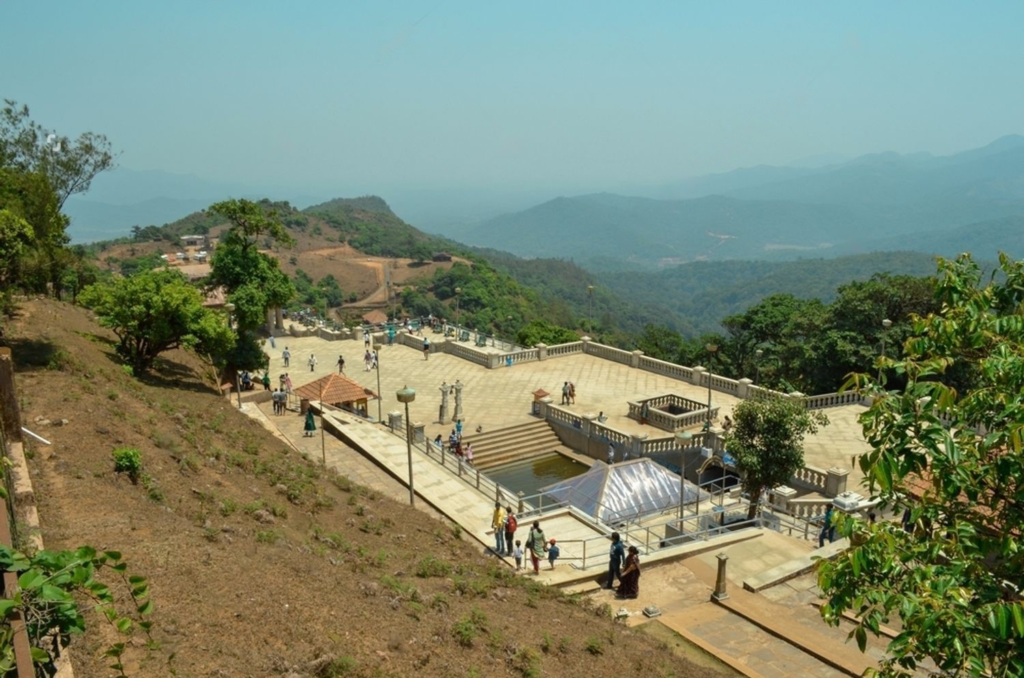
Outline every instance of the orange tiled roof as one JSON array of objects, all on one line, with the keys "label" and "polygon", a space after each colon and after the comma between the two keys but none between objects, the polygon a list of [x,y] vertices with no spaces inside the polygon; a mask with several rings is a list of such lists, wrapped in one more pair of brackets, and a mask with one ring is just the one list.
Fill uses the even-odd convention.
[{"label": "orange tiled roof", "polygon": [[349,403],[369,399],[376,399],[377,395],[373,391],[342,375],[332,373],[315,381],[295,389],[294,392],[301,398],[312,400],[321,400],[321,392],[323,402],[330,404],[341,403]]}]

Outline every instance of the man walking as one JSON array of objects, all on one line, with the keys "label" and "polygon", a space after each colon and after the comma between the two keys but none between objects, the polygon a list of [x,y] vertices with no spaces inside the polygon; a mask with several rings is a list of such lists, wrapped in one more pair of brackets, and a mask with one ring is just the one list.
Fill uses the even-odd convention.
[{"label": "man walking", "polygon": [[429,360],[430,348],[430,343],[428,339],[424,336],[423,345],[423,351],[425,360]]},{"label": "man walking", "polygon": [[621,569],[625,556],[625,549],[622,543],[618,532],[613,532],[611,536],[612,542],[610,553],[610,558],[608,580],[607,588],[613,589],[617,578],[621,580]]},{"label": "man walking", "polygon": [[343,356],[339,355],[337,365],[339,374],[344,374],[345,361]]},{"label": "man walking", "polygon": [[311,372],[313,372],[317,363],[317,360],[314,354],[311,353],[308,362],[309,367]]},{"label": "man walking", "polygon": [[289,349],[286,345],[282,353],[282,356],[285,368],[289,367],[291,354]]},{"label": "man walking", "polygon": [[504,552],[504,541],[506,516],[504,510],[501,506],[500,502],[495,502],[495,507],[492,519],[492,526],[495,536],[495,553],[501,556]]}]

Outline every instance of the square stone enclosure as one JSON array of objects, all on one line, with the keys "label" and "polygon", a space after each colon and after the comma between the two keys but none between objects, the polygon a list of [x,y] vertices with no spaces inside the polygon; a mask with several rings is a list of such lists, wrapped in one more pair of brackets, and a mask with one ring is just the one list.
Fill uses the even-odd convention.
[{"label": "square stone enclosure", "polygon": [[[709,419],[708,404],[703,402],[692,400],[679,395],[670,393],[629,403],[629,417],[641,421],[641,414],[645,403],[647,407],[646,422],[658,428],[671,432],[702,424]],[[717,407],[712,406],[710,416],[712,420],[717,416]]]}]

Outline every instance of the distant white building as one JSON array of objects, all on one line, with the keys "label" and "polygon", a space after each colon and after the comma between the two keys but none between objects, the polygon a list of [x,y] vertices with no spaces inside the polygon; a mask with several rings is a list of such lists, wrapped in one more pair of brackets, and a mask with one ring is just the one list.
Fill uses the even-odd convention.
[{"label": "distant white building", "polygon": [[207,247],[207,236],[203,235],[186,235],[181,237],[181,241],[185,247]]}]

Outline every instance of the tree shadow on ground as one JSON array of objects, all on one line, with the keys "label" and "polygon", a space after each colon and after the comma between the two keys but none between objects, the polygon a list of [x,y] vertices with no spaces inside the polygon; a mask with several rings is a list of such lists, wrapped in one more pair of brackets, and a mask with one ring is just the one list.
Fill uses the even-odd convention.
[{"label": "tree shadow on ground", "polygon": [[204,381],[203,377],[190,367],[168,359],[158,357],[155,362],[151,371],[142,375],[137,375],[137,379],[141,382],[152,387],[187,391],[199,393],[218,393],[217,389]]},{"label": "tree shadow on ground", "polygon": [[11,349],[15,370],[20,372],[53,369],[59,369],[61,357],[64,352],[56,343],[46,340],[12,337],[5,337],[0,344]]}]

